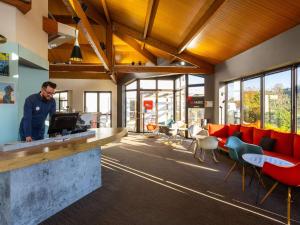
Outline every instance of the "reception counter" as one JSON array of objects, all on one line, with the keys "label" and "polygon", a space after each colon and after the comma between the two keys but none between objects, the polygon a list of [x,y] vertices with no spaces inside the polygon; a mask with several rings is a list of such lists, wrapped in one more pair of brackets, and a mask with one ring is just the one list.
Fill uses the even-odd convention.
[{"label": "reception counter", "polygon": [[30,143],[17,143],[8,145],[4,145],[0,151],[0,224],[3,225],[35,225],[44,220],[93,191],[101,187],[101,154],[100,147],[115,140],[119,139],[127,134],[126,128],[99,128],[84,133],[71,135],[58,138],[48,139]]}]

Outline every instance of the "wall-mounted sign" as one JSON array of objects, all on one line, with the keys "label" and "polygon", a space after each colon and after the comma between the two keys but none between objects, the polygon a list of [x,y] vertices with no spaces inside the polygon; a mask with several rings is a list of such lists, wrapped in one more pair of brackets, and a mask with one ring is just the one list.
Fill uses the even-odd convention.
[{"label": "wall-mounted sign", "polygon": [[146,111],[147,110],[152,110],[153,108],[153,100],[144,100],[143,104]]},{"label": "wall-mounted sign", "polygon": [[15,88],[13,83],[6,83],[0,82],[0,104],[14,104],[15,102],[14,90]]},{"label": "wall-mounted sign", "polygon": [[187,104],[188,108],[204,108],[205,106],[205,101],[204,97],[192,96],[188,96],[187,100]]},{"label": "wall-mounted sign", "polygon": [[9,54],[5,53],[1,53],[0,51],[0,76],[9,76]]}]

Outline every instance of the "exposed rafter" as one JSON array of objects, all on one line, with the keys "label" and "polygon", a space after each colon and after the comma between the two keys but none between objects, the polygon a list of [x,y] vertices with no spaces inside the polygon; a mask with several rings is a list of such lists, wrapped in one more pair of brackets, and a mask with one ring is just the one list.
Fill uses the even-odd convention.
[{"label": "exposed rafter", "polygon": [[63,1],[67,7],[71,12],[75,14],[81,19],[79,23],[79,26],[82,31],[93,49],[97,56],[103,64],[106,70],[109,70],[109,65],[108,60],[105,54],[101,48],[100,43],[97,37],[94,32],[92,27],[88,20],[88,19],[80,4],[77,0],[63,0]]},{"label": "exposed rafter", "polygon": [[150,45],[163,51],[177,58],[192,64],[206,70],[206,73],[211,74],[209,73],[213,73],[214,69],[213,65],[210,64],[198,58],[197,58],[189,53],[185,52],[185,51],[180,54],[177,53],[177,48],[164,43],[156,39],[149,37],[148,37],[144,40],[143,39],[143,34],[126,26],[113,22],[113,33],[117,32],[128,35],[137,40],[142,41],[145,41],[145,43]]},{"label": "exposed rafter", "polygon": [[106,0],[101,0],[103,8],[105,14],[106,20],[108,24],[111,24],[111,21],[108,9],[106,2]]},{"label": "exposed rafter", "polygon": [[179,46],[178,51],[179,54],[183,52],[187,47],[199,34],[204,28],[205,26],[217,11],[220,7],[226,0],[214,0],[210,5],[208,8],[205,6],[201,8],[198,14],[203,12],[203,8],[205,8],[206,7],[207,9],[203,15],[197,22],[193,28],[191,30],[186,36],[182,42]]},{"label": "exposed rafter", "polygon": [[106,21],[96,9],[94,6],[86,1],[84,3],[87,5],[87,9],[86,14],[89,18],[98,24],[102,24],[105,25],[106,23]]},{"label": "exposed rafter", "polygon": [[43,30],[50,35],[57,35],[58,31],[58,25],[57,21],[56,21],[52,19],[46,18],[48,17],[43,17]]},{"label": "exposed rafter", "polygon": [[93,65],[75,64],[52,64],[50,65],[49,66],[49,71],[52,72],[89,72],[104,73],[106,72],[104,67],[99,65]]},{"label": "exposed rafter", "polygon": [[106,54],[108,59],[110,71],[112,71],[112,68],[114,64],[113,59],[113,37],[111,24],[107,24],[106,27]]},{"label": "exposed rafter", "polygon": [[[144,28],[143,39],[145,40],[148,34],[150,34],[153,26],[154,20],[156,13],[159,1],[160,0],[148,0],[148,6],[145,21]],[[145,42],[142,42],[142,49],[144,48],[145,44]]]},{"label": "exposed rafter", "polygon": [[111,79],[109,75],[105,73],[98,73],[92,72],[94,73],[88,72],[78,72],[74,71],[70,72],[54,72],[50,71],[49,76],[52,79]]},{"label": "exposed rafter", "polygon": [[31,10],[31,4],[32,4],[30,0],[30,2],[26,2],[19,0],[0,0],[0,1],[8,4],[14,6],[24,14],[25,14],[29,11]]},{"label": "exposed rafter", "polygon": [[129,45],[137,51],[154,64],[156,65],[157,63],[157,58],[150,52],[146,49],[142,49],[141,46],[136,40],[129,36],[123,34],[117,31],[113,33],[118,36],[118,37]]}]

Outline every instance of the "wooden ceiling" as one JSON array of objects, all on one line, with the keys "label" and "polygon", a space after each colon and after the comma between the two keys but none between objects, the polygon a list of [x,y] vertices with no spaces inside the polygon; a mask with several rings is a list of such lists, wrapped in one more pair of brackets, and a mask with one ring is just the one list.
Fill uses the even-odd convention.
[{"label": "wooden ceiling", "polygon": [[[142,69],[147,66],[157,66],[157,72],[166,70],[158,67],[169,65],[175,61],[183,61],[187,62],[192,71],[209,74],[213,73],[213,66],[224,61],[277,35],[295,26],[300,23],[300,1],[289,0],[174,0],[53,0],[49,0],[49,14],[53,15],[56,21],[74,26],[71,16],[76,14],[87,18],[84,25],[79,26],[79,40],[84,59],[80,64],[94,64],[108,68],[104,70],[109,74],[120,73],[125,70],[117,69],[117,65],[128,65],[127,73],[133,61],[135,66],[141,63],[140,69],[133,68],[132,72],[140,71],[144,72],[150,70]],[[71,42],[53,49],[49,49],[49,60],[50,64],[56,63],[56,67],[61,66],[57,63],[68,63],[73,43]],[[84,3],[89,7],[86,12],[79,12],[75,5]],[[99,45],[100,41],[106,43],[106,48],[103,52]],[[85,26],[91,26],[90,30]],[[94,43],[92,48],[90,42]]]}]

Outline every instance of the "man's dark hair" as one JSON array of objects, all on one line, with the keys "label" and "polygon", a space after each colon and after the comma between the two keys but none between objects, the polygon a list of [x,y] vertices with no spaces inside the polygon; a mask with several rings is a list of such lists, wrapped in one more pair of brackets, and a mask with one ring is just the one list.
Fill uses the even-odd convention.
[{"label": "man's dark hair", "polygon": [[42,88],[47,88],[49,86],[54,89],[56,89],[56,86],[58,86],[54,83],[50,81],[47,81],[42,84]]}]

